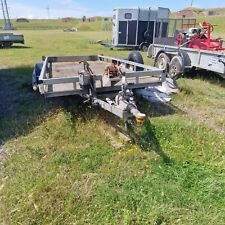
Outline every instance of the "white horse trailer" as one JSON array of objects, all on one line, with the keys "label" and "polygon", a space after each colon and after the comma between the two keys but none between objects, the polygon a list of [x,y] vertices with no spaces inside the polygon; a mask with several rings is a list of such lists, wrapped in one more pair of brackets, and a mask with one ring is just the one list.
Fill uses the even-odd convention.
[{"label": "white horse trailer", "polygon": [[153,41],[154,37],[160,38],[163,37],[167,37],[168,33],[168,26],[170,14],[170,9],[166,8],[159,7],[158,9],[151,9],[153,8],[145,9],[114,9],[113,14],[113,28],[112,47],[138,48],[143,49],[147,48]]}]

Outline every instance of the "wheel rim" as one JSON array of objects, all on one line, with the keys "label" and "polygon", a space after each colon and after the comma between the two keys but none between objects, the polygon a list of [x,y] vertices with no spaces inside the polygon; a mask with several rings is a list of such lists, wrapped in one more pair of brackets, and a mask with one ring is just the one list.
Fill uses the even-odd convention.
[{"label": "wheel rim", "polygon": [[166,62],[165,57],[164,59],[163,57],[159,59],[157,65],[158,63],[158,68],[165,70],[166,70]]},{"label": "wheel rim", "polygon": [[143,51],[146,52],[147,52],[148,48],[145,44],[142,48]]},{"label": "wheel rim", "polygon": [[176,65],[172,65],[170,70],[169,77],[172,78],[176,77],[177,73],[177,66]]}]

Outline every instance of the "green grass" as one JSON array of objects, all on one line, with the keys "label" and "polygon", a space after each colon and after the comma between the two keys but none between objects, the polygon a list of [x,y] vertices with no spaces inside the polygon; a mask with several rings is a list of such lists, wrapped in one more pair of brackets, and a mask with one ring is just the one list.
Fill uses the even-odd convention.
[{"label": "green grass", "polygon": [[[225,144],[224,140],[225,122],[224,117],[225,83],[211,74],[186,77],[178,81],[181,88],[181,93],[174,96],[171,104],[165,105],[151,105],[140,98],[139,108],[149,116],[143,128],[134,129],[130,134],[132,141],[119,148],[114,146],[112,141],[123,142],[118,135],[118,131],[113,127],[123,124],[117,118],[101,110],[82,104],[81,100],[74,97],[70,97],[54,99],[45,99],[37,93],[33,93],[31,89],[31,75],[34,63],[44,55],[78,55],[101,54],[125,57],[129,55],[127,51],[111,51],[99,45],[90,45],[88,40],[94,40],[110,38],[110,32],[99,32],[93,31],[70,33],[64,33],[60,30],[24,30],[18,31],[24,33],[26,40],[26,48],[0,49],[1,62],[0,83],[9,90],[6,96],[4,89],[0,89],[0,98],[4,97],[4,101],[0,101],[0,139],[5,142],[4,149],[10,156],[4,162],[4,168],[0,168],[0,224],[129,224],[181,225],[204,224],[213,224],[220,225],[225,223],[225,187],[224,183],[225,169],[224,159],[225,155]],[[8,104],[3,106],[3,102]]]},{"label": "green grass", "polygon": [[[13,25],[15,26],[16,30],[62,30],[66,28],[70,28],[74,27],[78,28],[79,31],[101,31],[101,26],[103,22],[102,23],[102,18],[98,18],[96,21],[92,22],[87,22],[89,21],[83,22],[82,23],[81,19],[77,19],[73,18],[75,19],[71,19],[67,22],[65,22],[61,19],[49,19],[51,20],[44,19],[35,19],[29,20],[29,23],[19,23],[15,21],[17,20],[12,20]],[[3,20],[0,20],[0,24],[1,28],[4,22]]]},{"label": "green grass", "polygon": [[103,40],[111,37],[111,32],[91,32],[87,31],[83,32],[64,32],[61,30],[36,30],[32,31],[28,30],[19,31],[24,34],[25,38],[25,48],[19,47],[22,45],[15,45],[15,47],[10,49],[1,49],[0,53],[1,59],[1,67],[5,68],[10,67],[15,67],[32,66],[37,61],[41,60],[42,56],[47,56],[70,55],[91,55],[95,54],[116,55],[127,56],[129,52],[125,51],[116,52],[118,51],[112,51],[100,45],[94,45],[89,43],[90,41]]}]

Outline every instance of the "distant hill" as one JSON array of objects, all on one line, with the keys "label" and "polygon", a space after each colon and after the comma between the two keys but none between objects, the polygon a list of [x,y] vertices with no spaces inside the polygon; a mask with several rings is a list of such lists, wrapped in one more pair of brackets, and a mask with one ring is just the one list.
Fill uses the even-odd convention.
[{"label": "distant hill", "polygon": [[208,8],[208,9],[192,7],[189,7],[185,8],[177,12],[173,12],[172,15],[172,17],[177,17],[175,16],[180,15],[181,12],[191,12],[195,15],[197,16],[195,17],[211,16],[225,16],[225,8]]}]

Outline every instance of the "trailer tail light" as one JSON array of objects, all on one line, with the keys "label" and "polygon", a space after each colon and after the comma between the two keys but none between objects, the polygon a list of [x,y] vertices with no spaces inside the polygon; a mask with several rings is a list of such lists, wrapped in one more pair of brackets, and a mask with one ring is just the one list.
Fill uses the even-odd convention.
[{"label": "trailer tail light", "polygon": [[146,116],[146,115],[142,113],[138,113],[140,114],[136,115],[136,119],[137,125],[141,126],[141,124],[142,126],[145,120]]}]

